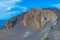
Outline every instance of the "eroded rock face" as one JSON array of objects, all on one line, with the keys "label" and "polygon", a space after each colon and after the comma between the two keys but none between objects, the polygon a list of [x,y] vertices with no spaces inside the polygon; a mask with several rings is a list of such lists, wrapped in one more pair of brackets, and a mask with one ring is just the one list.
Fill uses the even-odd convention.
[{"label": "eroded rock face", "polygon": [[24,26],[28,26],[36,28],[36,29],[43,28],[44,25],[47,19],[49,21],[50,19],[53,23],[54,22],[57,20],[57,16],[56,13],[50,10],[37,9],[34,9],[30,10],[24,17],[24,21],[23,19],[24,23],[23,21]]},{"label": "eroded rock face", "polygon": [[45,22],[50,20],[55,23],[58,17],[56,13],[57,12],[55,12],[50,9],[41,9],[33,8],[35,9],[31,9],[30,11],[24,13],[24,14],[16,16],[17,17],[12,18],[12,20],[11,20],[4,25],[3,29],[7,29],[8,28],[9,29],[15,26],[15,25],[19,25],[17,24],[21,23],[25,26],[30,27],[37,29],[39,29],[43,28],[43,27],[45,23]]},{"label": "eroded rock face", "polygon": [[10,29],[14,27],[20,23],[21,23],[22,19],[23,21],[24,15],[27,13],[25,12],[17,16],[10,19],[9,21],[4,24],[3,29]]}]

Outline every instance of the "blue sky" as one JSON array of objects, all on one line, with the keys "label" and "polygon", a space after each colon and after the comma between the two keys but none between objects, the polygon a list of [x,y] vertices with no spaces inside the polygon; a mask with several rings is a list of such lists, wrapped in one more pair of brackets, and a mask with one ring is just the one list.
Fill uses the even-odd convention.
[{"label": "blue sky", "polygon": [[0,19],[6,20],[4,19],[10,19],[10,18],[19,14],[23,12],[25,12],[30,9],[33,8],[48,8],[53,7],[60,8],[60,0],[0,0]]}]

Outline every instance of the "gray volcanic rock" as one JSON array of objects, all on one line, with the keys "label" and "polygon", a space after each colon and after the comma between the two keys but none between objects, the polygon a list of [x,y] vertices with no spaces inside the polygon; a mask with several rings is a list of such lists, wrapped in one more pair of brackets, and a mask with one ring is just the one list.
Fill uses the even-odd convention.
[{"label": "gray volcanic rock", "polygon": [[7,22],[4,24],[3,29],[8,29],[12,28],[18,24],[23,20],[24,16],[26,13],[26,12],[23,13],[17,16],[12,18]]},{"label": "gray volcanic rock", "polygon": [[[48,35],[49,40],[60,40],[60,10],[59,9],[49,8],[48,9],[47,8],[44,8],[44,9],[36,9],[36,8],[35,9],[31,9],[31,10],[20,15],[19,15],[18,16],[14,17],[10,20],[3,26],[3,29],[8,29],[8,30],[2,30],[0,31],[0,40],[44,40],[44,36]],[[39,30],[35,30],[35,29],[30,28],[32,24],[34,26],[34,28],[39,29]],[[42,22],[42,25],[44,25],[44,26],[40,26]],[[38,20],[40,21],[38,22]],[[44,14],[42,15],[42,14]],[[28,26],[26,27],[26,26]],[[41,28],[42,27],[42,29]],[[13,27],[13,28],[12,27]],[[11,29],[12,28],[12,29]]]},{"label": "gray volcanic rock", "polygon": [[[35,8],[28,11],[29,12],[22,13],[22,14],[15,17],[14,17],[6,23],[3,27],[3,29],[9,29],[15,26],[20,23],[21,23],[25,26],[28,26],[32,28],[39,29],[43,28],[44,25],[47,20],[51,20],[53,22],[56,22],[58,16],[57,16],[56,12],[55,12],[50,9],[39,9]],[[55,24],[56,24],[57,23],[55,23]]]}]

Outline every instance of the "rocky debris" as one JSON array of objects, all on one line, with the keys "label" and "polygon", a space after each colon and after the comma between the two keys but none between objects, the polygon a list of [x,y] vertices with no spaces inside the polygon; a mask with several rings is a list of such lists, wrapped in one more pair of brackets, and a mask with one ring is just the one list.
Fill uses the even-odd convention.
[{"label": "rocky debris", "polygon": [[20,23],[21,23],[25,26],[30,27],[37,29],[39,29],[43,28],[43,27],[45,23],[45,22],[50,20],[54,23],[55,23],[58,17],[56,13],[58,12],[52,11],[52,9],[41,9],[35,8],[33,9],[32,9],[19,15],[15,17],[14,17],[6,23],[3,27],[3,29],[9,29],[19,24]]}]

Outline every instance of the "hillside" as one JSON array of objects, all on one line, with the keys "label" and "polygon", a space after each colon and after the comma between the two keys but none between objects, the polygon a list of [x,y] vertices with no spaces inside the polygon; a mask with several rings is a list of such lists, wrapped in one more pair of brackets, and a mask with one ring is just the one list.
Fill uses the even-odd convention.
[{"label": "hillside", "polygon": [[38,29],[44,28],[43,27],[46,22],[47,21],[51,20],[50,21],[54,23],[52,24],[56,24],[57,21],[56,21],[58,17],[57,15],[58,15],[57,11],[59,11],[57,9],[53,9],[47,8],[49,9],[45,8],[40,9],[36,8],[34,8],[26,12],[22,13],[21,14],[17,16],[12,18],[6,23],[5,24],[3,27],[3,29],[8,29],[12,28],[17,25],[17,24],[22,23],[24,26],[33,28]]},{"label": "hillside", "polygon": [[[50,40],[60,40],[60,10],[55,8],[43,8],[41,9],[36,8],[32,9],[17,16],[12,18],[7,22],[6,23],[3,27],[3,30],[0,31],[0,39],[2,40],[6,40],[4,39],[9,40],[44,40],[46,37]],[[35,30],[35,29],[39,29],[40,30]],[[7,30],[6,31],[6,29],[7,29]]]}]

